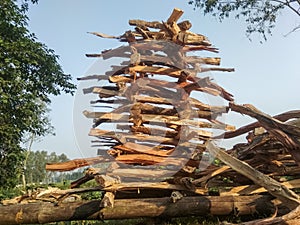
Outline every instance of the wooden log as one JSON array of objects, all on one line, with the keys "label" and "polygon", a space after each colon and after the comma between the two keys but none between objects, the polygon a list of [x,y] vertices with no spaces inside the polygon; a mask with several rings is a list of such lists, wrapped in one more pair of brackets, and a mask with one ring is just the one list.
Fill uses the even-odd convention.
[{"label": "wooden log", "polygon": [[[112,159],[107,157],[99,156],[97,157],[81,159],[76,159],[65,162],[55,163],[50,163],[46,164],[46,170],[51,171],[70,171],[79,168],[92,165],[99,163],[105,163],[112,162],[116,161]],[[193,148],[191,149],[197,150],[197,149],[202,151],[204,148],[204,146],[200,144],[195,144],[187,142],[185,142],[180,144],[180,146],[188,148]],[[88,179],[89,181],[90,177],[87,177],[83,179],[85,180]],[[122,140],[122,137],[116,137],[116,139],[121,138]],[[73,184],[76,185],[78,184]]]},{"label": "wooden log", "polygon": [[[243,225],[283,225],[293,225],[300,224],[300,206],[297,207],[297,208],[286,214],[282,216],[277,216],[276,218],[277,211],[272,217],[268,218],[255,220],[243,223]],[[231,223],[230,223],[226,223],[226,225],[236,225]]]},{"label": "wooden log", "polygon": [[163,157],[145,154],[123,154],[125,155],[120,155],[115,158],[117,161],[123,163],[137,165],[135,164],[146,165],[155,165],[155,164],[167,166],[167,165],[171,165],[176,166],[179,168],[181,168],[186,164],[196,167],[199,165],[199,161],[193,160],[189,160],[189,158],[169,157]]},{"label": "wooden log", "polygon": [[248,104],[244,105],[238,105],[230,102],[230,108],[234,111],[253,117],[257,119],[261,125],[263,127],[273,136],[285,146],[289,152],[293,157],[300,166],[300,127],[295,126],[283,123],[279,120],[272,118],[271,116],[260,111],[253,106]]},{"label": "wooden log", "polygon": [[176,23],[181,16],[183,15],[184,11],[178,8],[174,8],[171,15],[170,16],[167,20],[168,25],[169,24]]},{"label": "wooden log", "polygon": [[[259,122],[255,122],[239,128],[234,131],[227,132],[217,137],[221,137],[226,139],[228,138],[232,138],[246,133],[249,132],[254,129],[261,126]],[[282,122],[284,122],[290,119],[295,118],[300,118],[300,110],[293,110],[280,114],[276,115],[272,118],[280,120]],[[216,136],[215,138],[217,138]]]},{"label": "wooden log", "polygon": [[174,41],[176,44],[176,38],[179,32],[180,32],[180,28],[178,27],[176,23],[169,24],[164,22],[163,22],[166,32],[167,36],[169,36],[171,41]]},{"label": "wooden log", "polygon": [[129,20],[129,24],[133,26],[147,27],[152,28],[159,29],[163,29],[164,27],[162,23],[157,21],[149,22],[142,20]]},{"label": "wooden log", "polygon": [[[228,100],[232,99],[233,96],[222,88],[216,84],[211,82],[207,77],[203,78],[195,78],[189,77],[192,79],[189,82],[185,81],[172,82],[168,81],[155,79],[143,78],[143,80],[137,80],[136,83],[138,87],[142,90],[146,87],[150,88],[154,88],[158,89],[160,93],[163,97],[167,97],[169,95],[171,96],[178,101],[182,100],[182,97],[180,93],[187,95],[188,95],[193,91],[199,91],[208,93],[212,95],[218,96],[219,95],[223,97]],[[175,92],[177,93],[172,92],[170,93],[171,88],[177,91]],[[182,73],[180,78],[179,76],[179,80],[181,79],[182,75]]]},{"label": "wooden log", "polygon": [[47,163],[46,166],[46,170],[51,171],[68,171],[87,166],[103,162],[110,162],[112,159],[100,156],[96,157],[81,159],[76,159],[65,162],[55,163]]},{"label": "wooden log", "polygon": [[192,26],[191,22],[187,20],[185,21],[181,21],[183,22],[177,23],[177,24],[181,31],[185,31],[189,30]]},{"label": "wooden log", "polygon": [[205,36],[196,34],[192,34],[187,32],[180,32],[177,37],[176,36],[178,42],[183,45],[195,45],[206,46],[210,46],[211,44]]},{"label": "wooden log", "polygon": [[207,147],[208,151],[214,156],[218,158],[229,166],[234,170],[245,176],[250,179],[255,183],[267,189],[270,194],[276,197],[285,204],[289,208],[292,210],[296,208],[300,203],[299,196],[280,183],[268,176],[256,170],[248,164],[235,158],[227,153],[223,150],[217,147],[210,142],[208,142]]},{"label": "wooden log", "polygon": [[207,181],[212,178],[230,169],[230,167],[228,166],[223,166],[210,173],[207,175],[197,179],[196,179],[191,182],[195,185],[197,185]]},{"label": "wooden log", "polygon": [[113,177],[105,175],[96,175],[94,178],[97,183],[102,188],[108,187],[114,185],[114,184],[118,184],[122,182],[121,181],[119,177]]},{"label": "wooden log", "polygon": [[114,199],[114,207],[109,207],[101,208],[100,204],[101,200],[84,201],[67,203],[56,205],[52,203],[43,203],[21,204],[5,206],[0,206],[0,225],[36,224],[62,221],[83,220],[93,220],[126,219],[149,217],[161,217],[168,218],[172,217],[189,216],[224,215],[231,215],[237,213],[240,215],[250,215],[254,213],[269,214],[274,211],[274,207],[268,196],[239,196],[235,197],[229,196],[222,197],[218,196],[205,197],[204,195],[199,197],[185,197],[174,203],[171,201],[170,197],[145,199]]},{"label": "wooden log", "polygon": [[101,201],[100,206],[102,208],[107,208],[105,207],[112,208],[114,207],[114,204],[115,194],[111,192],[106,192]]}]

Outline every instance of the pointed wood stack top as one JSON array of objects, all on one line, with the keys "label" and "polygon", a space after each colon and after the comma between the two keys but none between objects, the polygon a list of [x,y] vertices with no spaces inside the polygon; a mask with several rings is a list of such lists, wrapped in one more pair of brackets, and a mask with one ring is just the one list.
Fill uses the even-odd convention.
[{"label": "pointed wood stack top", "polygon": [[[191,96],[191,92],[204,93],[209,95],[218,96],[229,101],[233,100],[232,95],[206,77],[201,77],[201,73],[209,71],[233,71],[233,69],[220,68],[220,58],[214,57],[201,57],[190,53],[196,51],[218,52],[204,35],[194,33],[189,30],[192,26],[189,21],[178,22],[184,11],[175,8],[166,22],[149,22],[141,20],[130,20],[129,24],[134,26],[134,30],[126,31],[123,35],[113,36],[95,32],[91,33],[103,38],[112,38],[128,44],[117,48],[103,51],[99,54],[87,54],[88,57],[101,57],[105,60],[113,58],[121,58],[125,60],[118,65],[111,65],[112,70],[103,75],[96,75],[79,78],[79,80],[95,79],[100,80],[107,80],[107,86],[93,87],[84,89],[84,93],[96,93],[100,98],[92,103],[96,106],[109,106],[113,109],[109,112],[104,111],[83,112],[86,117],[94,119],[94,124],[89,134],[98,138],[97,143],[103,147],[98,150],[98,154],[104,157],[113,156],[122,168],[126,165],[145,166],[149,169],[156,169],[161,166],[170,174],[174,174],[187,165],[195,169],[199,164],[206,141],[212,137],[214,129],[227,130],[234,130],[234,127],[224,124],[216,119],[228,110],[226,106],[214,106],[203,102]],[[129,166],[133,171],[137,167]]]}]

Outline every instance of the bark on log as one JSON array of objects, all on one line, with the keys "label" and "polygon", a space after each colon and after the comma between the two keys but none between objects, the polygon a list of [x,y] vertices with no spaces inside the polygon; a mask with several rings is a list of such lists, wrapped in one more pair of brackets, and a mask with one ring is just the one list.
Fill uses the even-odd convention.
[{"label": "bark on log", "polygon": [[234,170],[245,176],[250,179],[257,184],[265,188],[272,195],[277,198],[285,204],[288,208],[292,210],[299,206],[300,202],[299,196],[280,183],[268,176],[256,170],[248,164],[235,158],[216,146],[209,142],[207,145],[207,148],[212,155],[218,158]]},{"label": "bark on log", "polygon": [[300,128],[292,125],[286,124],[277,119],[272,118],[271,116],[260,111],[253,106],[248,104],[244,105],[238,105],[230,102],[230,108],[234,111],[253,117],[257,119],[261,125],[263,127],[273,136],[284,145],[293,157],[300,166]]},{"label": "bark on log", "polygon": [[[214,137],[215,139],[222,138],[226,139],[235,137],[246,133],[249,132],[254,129],[261,126],[259,122],[255,122],[239,128],[234,131],[224,132],[226,133]],[[282,121],[280,122],[284,122],[290,119],[295,118],[300,118],[300,110],[293,110],[274,116],[273,118]]]},{"label": "bark on log", "polygon": [[68,171],[87,166],[95,164],[102,162],[111,162],[112,160],[113,159],[102,157],[103,156],[99,156],[97,157],[88,158],[82,159],[76,159],[65,162],[57,163],[47,163],[46,166],[46,170],[51,171]]},{"label": "bark on log", "polygon": [[106,187],[112,186],[112,185],[121,183],[121,181],[119,177],[112,177],[105,175],[96,175],[95,178],[95,180],[99,186],[103,188]]},{"label": "bark on log", "polygon": [[105,208],[100,208],[101,200],[84,201],[68,203],[64,203],[57,205],[50,203],[42,203],[20,204],[5,206],[0,206],[0,225],[8,225],[29,224],[46,223],[62,221],[82,220],[119,219],[125,219],[147,217],[172,217],[189,216],[222,215],[236,214],[243,215],[250,215],[255,213],[268,214],[274,212],[274,206],[270,201],[270,196],[248,196],[240,197],[228,196],[222,197],[218,196],[206,197],[202,196],[200,197],[184,197],[173,204],[171,197],[144,199],[126,199],[120,200],[116,199],[112,208],[107,207]]}]

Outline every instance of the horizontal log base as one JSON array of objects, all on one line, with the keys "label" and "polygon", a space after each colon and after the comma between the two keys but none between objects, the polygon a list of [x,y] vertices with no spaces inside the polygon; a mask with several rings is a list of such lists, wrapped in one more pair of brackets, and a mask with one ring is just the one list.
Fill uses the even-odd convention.
[{"label": "horizontal log base", "polygon": [[157,198],[133,199],[126,199],[114,200],[113,207],[101,207],[101,200],[83,201],[56,204],[50,203],[39,203],[19,204],[4,206],[0,206],[0,225],[27,224],[45,223],[62,221],[81,220],[98,220],[103,219],[107,220],[114,219],[128,219],[146,217],[175,217],[192,216],[221,215],[250,215],[257,214],[270,215],[275,211],[275,207],[271,200],[271,196],[256,195],[252,196],[211,196],[189,197],[183,197],[178,199],[174,202],[171,197]]}]

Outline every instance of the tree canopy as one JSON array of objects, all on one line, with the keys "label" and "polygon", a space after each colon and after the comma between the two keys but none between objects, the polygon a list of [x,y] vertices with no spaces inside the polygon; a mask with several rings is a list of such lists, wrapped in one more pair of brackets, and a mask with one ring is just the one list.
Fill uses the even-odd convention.
[{"label": "tree canopy", "polygon": [[[219,0],[190,0],[189,4],[193,5],[195,8],[199,8],[204,11],[204,14],[210,14],[220,19],[220,21],[230,16],[233,16],[237,19],[244,18],[247,24],[246,33],[248,37],[253,33],[259,33],[266,40],[268,35],[272,33],[272,29],[274,28],[277,21],[278,16],[283,10],[288,9],[292,11],[295,15],[300,17],[300,0],[232,0],[234,1],[228,0],[223,1]],[[294,28],[296,29],[300,28],[300,24],[299,26]]]},{"label": "tree canopy", "polygon": [[61,179],[63,174],[58,175],[54,172],[47,172],[45,168],[47,162],[48,163],[53,163],[64,162],[69,160],[67,156],[63,153],[59,155],[58,156],[55,152],[51,152],[50,154],[46,151],[30,151],[29,154],[25,170],[26,183],[29,184],[35,183],[38,184],[42,182],[42,183],[47,184],[53,181],[57,182],[62,180]]},{"label": "tree canopy", "polygon": [[[0,178],[0,187],[7,187],[14,186],[16,182],[16,178],[20,169],[23,157],[21,144],[24,139],[26,133],[31,133],[37,136],[42,136],[48,132],[49,122],[47,115],[47,105],[51,102],[50,95],[58,95],[63,92],[73,94],[75,90],[75,85],[71,82],[72,76],[64,73],[58,62],[58,56],[44,44],[39,42],[34,34],[29,31],[27,27],[28,19],[26,15],[28,8],[28,1],[24,1],[21,5],[15,0],[1,0],[0,3]],[[32,0],[31,3],[36,3],[36,0]]]}]

